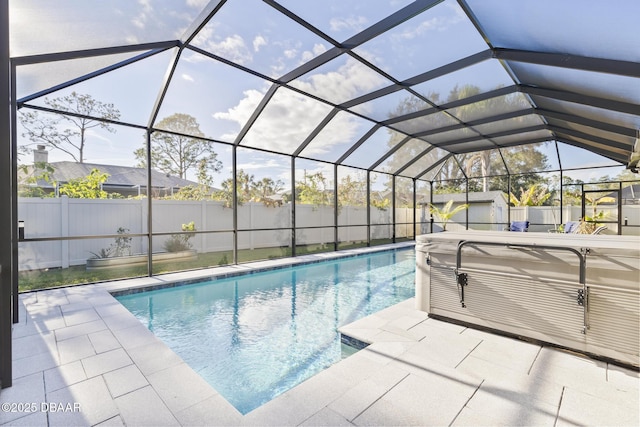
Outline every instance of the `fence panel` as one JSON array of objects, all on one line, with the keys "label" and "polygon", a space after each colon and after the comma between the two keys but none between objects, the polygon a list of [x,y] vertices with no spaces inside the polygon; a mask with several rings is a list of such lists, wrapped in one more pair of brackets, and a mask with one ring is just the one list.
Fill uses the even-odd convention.
[{"label": "fence panel", "polygon": [[[18,198],[19,219],[25,222],[25,238],[66,237],[116,234],[119,228],[127,229],[131,233],[146,233],[147,200],[142,199],[101,200],[58,198]],[[233,210],[216,201],[197,201],[153,200],[153,232],[171,232],[181,230],[181,224],[193,221],[198,231],[220,231],[233,229]],[[20,242],[19,247],[19,269],[24,270],[62,267],[85,264],[87,258],[112,244],[113,237],[70,241],[36,242]],[[297,226],[322,226],[328,228],[314,229],[302,229],[297,232],[298,244],[312,244],[333,243],[334,208],[300,204],[296,206]],[[529,231],[546,231],[570,220],[579,220],[581,213],[580,206],[564,206],[561,211],[558,207],[511,207],[511,220],[527,220],[541,225]],[[267,207],[260,203],[247,203],[239,208],[238,217],[242,218],[248,229],[274,228],[291,228],[290,204],[279,207]],[[290,230],[268,232],[243,233],[239,240],[239,249],[281,247],[290,245]],[[199,234],[190,241],[199,252],[214,252],[232,249],[232,232]],[[391,221],[391,211],[371,208],[372,239],[386,239],[392,236],[393,225],[376,225]],[[623,234],[640,234],[640,205],[627,205],[622,207]],[[365,225],[367,214],[366,208],[342,206],[339,213],[339,225]],[[496,216],[489,206],[472,206],[469,212],[469,222],[496,223]],[[340,241],[363,241],[367,239],[365,227],[346,227],[340,230]],[[133,238],[131,253],[147,253],[146,238]],[[412,222],[412,210],[408,208],[397,208],[396,222]],[[464,229],[464,212],[460,212],[447,228],[451,230]],[[159,252],[166,237],[154,236],[153,251]],[[599,211],[608,212],[616,219],[616,207],[598,206]],[[403,226],[396,229],[397,237],[401,238],[409,234]],[[608,224],[607,234],[617,233],[617,224]],[[623,226],[626,217],[628,226]]]}]

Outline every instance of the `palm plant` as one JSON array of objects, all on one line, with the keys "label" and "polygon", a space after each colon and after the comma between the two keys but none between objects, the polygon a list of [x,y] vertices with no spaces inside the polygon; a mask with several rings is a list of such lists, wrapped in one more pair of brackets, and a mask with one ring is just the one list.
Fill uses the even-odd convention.
[{"label": "palm plant", "polygon": [[526,190],[520,187],[520,197],[516,197],[516,195],[512,193],[509,194],[509,200],[512,205],[517,207],[528,206],[542,206],[547,199],[551,196],[551,193],[548,193],[546,188],[537,184],[533,184]]},{"label": "palm plant", "polygon": [[586,215],[580,222],[579,234],[591,234],[601,225],[598,221],[604,221],[609,217],[609,213],[602,211],[598,212],[597,208],[600,203],[616,203],[616,198],[609,196],[605,196],[597,197],[599,196],[584,193],[585,202],[586,201],[590,203],[592,210],[591,215]]},{"label": "palm plant", "polygon": [[429,203],[429,210],[431,214],[436,216],[441,220],[443,230],[446,230],[446,225],[452,218],[456,214],[468,208],[470,204],[463,204],[459,205],[452,209],[453,205],[453,200],[449,200],[441,209]]}]

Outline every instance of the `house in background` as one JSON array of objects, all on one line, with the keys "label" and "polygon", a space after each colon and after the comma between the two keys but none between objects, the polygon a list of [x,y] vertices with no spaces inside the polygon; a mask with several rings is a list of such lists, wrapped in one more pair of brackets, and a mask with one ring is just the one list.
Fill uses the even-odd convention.
[{"label": "house in background", "polygon": [[[41,189],[45,194],[56,193],[60,186],[71,180],[85,178],[95,169],[108,174],[108,178],[102,185],[102,189],[108,193],[116,193],[126,197],[134,197],[147,194],[147,174],[145,168],[87,163],[80,163],[68,161],[48,163],[48,152],[43,145],[38,145],[34,152],[34,164],[20,168],[18,172],[18,185],[21,191],[37,188]],[[172,195],[184,187],[197,185],[196,182],[168,175],[162,172],[151,170],[151,192],[154,197],[160,197]],[[46,164],[54,170],[49,175],[49,179],[40,178],[45,169],[41,166]]]},{"label": "house in background", "polygon": [[[640,205],[640,184],[632,184],[626,186],[622,188],[621,193],[621,205]],[[608,196],[617,199],[617,193],[618,192],[613,192],[607,195]],[[613,204],[611,203],[602,203],[605,204]],[[617,200],[616,200],[615,204],[617,204]]]}]

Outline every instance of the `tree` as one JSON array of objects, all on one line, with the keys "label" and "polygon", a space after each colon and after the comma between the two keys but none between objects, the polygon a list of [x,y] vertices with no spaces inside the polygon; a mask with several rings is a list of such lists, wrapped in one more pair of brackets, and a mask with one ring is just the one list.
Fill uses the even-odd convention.
[{"label": "tree", "polygon": [[[255,185],[254,176],[248,174],[242,169],[237,171],[236,186],[236,194],[238,207],[252,200],[252,189]],[[213,199],[216,200],[224,201],[226,207],[233,207],[233,178],[225,179],[221,184],[221,189],[213,195]]]},{"label": "tree", "polygon": [[252,188],[252,200],[257,202],[261,202],[267,206],[271,206],[279,203],[275,201],[271,198],[284,188],[284,182],[281,180],[274,180],[269,177],[265,177],[260,181],[253,183]]},{"label": "tree", "polygon": [[551,197],[552,193],[547,192],[548,189],[538,184],[532,184],[526,191],[521,186],[520,191],[520,195],[519,199],[514,193],[509,192],[509,197],[510,203],[514,206],[522,207],[523,206],[541,206]]},{"label": "tree", "polygon": [[107,181],[109,175],[94,168],[89,175],[83,178],[79,178],[70,180],[66,183],[60,186],[59,191],[59,195],[66,195],[71,198],[104,199],[118,197],[119,195],[110,194],[102,189],[102,184]]},{"label": "tree", "polygon": [[329,206],[333,205],[333,198],[331,189],[328,181],[324,176],[322,172],[318,172],[313,174],[308,174],[305,172],[303,181],[298,181],[296,184],[296,200],[303,204],[312,204],[316,206]]},{"label": "tree", "polygon": [[[573,205],[580,206],[582,202],[582,193],[581,193],[583,181],[579,179],[574,179],[569,176],[564,175],[562,179],[562,196],[564,205]],[[555,185],[559,191],[559,184],[555,184]]]},{"label": "tree", "polygon": [[[472,190],[485,192],[489,191],[489,177],[491,170],[492,163],[491,162],[491,155],[492,151],[488,150],[484,150],[479,152],[473,153],[467,158],[464,165],[465,167],[465,172],[467,176],[479,175],[482,179],[482,188],[474,189]],[[479,169],[479,174],[474,173]]]},{"label": "tree", "polygon": [[[241,168],[237,173],[236,185],[237,191],[237,203],[240,206],[247,202],[260,202],[267,206],[273,206],[281,204],[276,201],[272,197],[284,188],[284,182],[280,180],[274,180],[269,177],[265,177],[261,180],[256,182],[254,176],[247,173]],[[212,199],[224,201],[226,207],[232,207],[233,201],[233,180],[230,178],[221,183],[222,189],[213,194]]]},{"label": "tree", "polygon": [[[113,104],[100,102],[94,99],[89,95],[84,95],[73,92],[69,95],[52,99],[45,98],[44,103],[50,108],[61,112],[53,115],[45,115],[37,110],[20,111],[20,121],[25,130],[23,136],[27,137],[36,144],[43,144],[68,154],[78,163],[84,163],[88,131],[94,128],[99,127],[113,133],[115,129],[106,121],[120,119],[120,113]],[[25,147],[21,151],[29,151],[31,148]],[[72,113],[72,115],[64,114],[64,112]]]},{"label": "tree", "polygon": [[[185,179],[188,172],[194,168],[200,174],[203,168],[207,173],[218,172],[222,169],[222,163],[217,160],[217,154],[213,151],[214,143],[204,139],[204,134],[200,129],[197,120],[191,115],[177,113],[163,119],[157,123],[156,128],[166,130],[173,133],[155,131],[151,138],[151,168]],[[146,167],[146,142],[142,148],[135,150],[134,154],[138,162],[138,167]]]},{"label": "tree", "polygon": [[53,178],[53,174],[55,170],[51,165],[45,162],[35,162],[33,166],[21,165],[18,167],[21,175],[18,192],[18,197],[53,197],[55,193],[47,193],[39,183],[40,182],[45,182],[55,187],[56,184]]},{"label": "tree", "polygon": [[178,200],[204,200],[212,198],[212,190],[213,180],[207,171],[208,163],[206,159],[201,159],[198,163],[198,171],[197,175],[198,183],[197,185],[188,185],[181,187],[177,193],[167,197],[167,198]]},{"label": "tree", "polygon": [[623,169],[614,179],[617,181],[635,181],[640,180],[640,174],[632,172],[632,171],[628,169]]},{"label": "tree", "polygon": [[347,175],[340,180],[338,187],[338,200],[340,206],[366,206],[366,191],[367,187],[365,178],[353,179],[351,175]]},{"label": "tree", "polygon": [[[241,168],[237,173],[236,180],[236,184],[238,204],[241,205],[252,200],[253,196],[252,191],[254,187],[255,183],[255,176],[247,173]],[[232,184],[229,178],[229,186],[231,189]]]}]

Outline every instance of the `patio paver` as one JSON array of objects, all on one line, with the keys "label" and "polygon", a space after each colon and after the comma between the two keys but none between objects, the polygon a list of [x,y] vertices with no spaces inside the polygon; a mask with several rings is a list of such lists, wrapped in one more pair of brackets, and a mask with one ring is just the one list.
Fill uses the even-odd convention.
[{"label": "patio paver", "polygon": [[78,411],[0,412],[0,425],[128,425],[305,425],[550,425],[640,425],[639,375],[637,371],[552,348],[524,342],[436,320],[414,309],[414,300],[408,300],[341,328],[342,332],[372,344],[262,406],[243,416],[112,297],[108,290],[159,282],[155,277],[25,294],[20,297],[24,306],[23,319],[14,326],[14,386],[0,392],[0,403],[77,404]]}]

